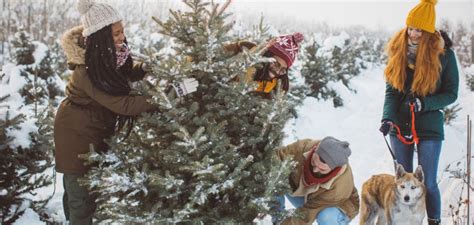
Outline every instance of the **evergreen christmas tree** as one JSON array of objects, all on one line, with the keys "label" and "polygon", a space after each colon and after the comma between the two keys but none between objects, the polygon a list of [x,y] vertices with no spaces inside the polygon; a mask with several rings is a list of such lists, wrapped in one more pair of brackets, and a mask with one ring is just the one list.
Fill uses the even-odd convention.
[{"label": "evergreen christmas tree", "polygon": [[317,51],[321,49],[321,45],[314,41],[313,43],[305,47],[305,63],[302,68],[301,73],[305,78],[305,82],[308,87],[306,95],[314,97],[314,98],[327,100],[328,99],[333,99],[334,106],[339,106],[342,104],[342,100],[339,96],[334,89],[327,87],[327,84],[331,81],[335,81],[337,78],[330,73],[330,66],[328,57]]},{"label": "evergreen christmas tree", "polygon": [[55,71],[62,80],[67,80],[66,78],[72,74],[71,70],[68,70],[67,65],[67,59],[60,45],[60,41],[56,40],[50,48],[50,59],[52,61],[51,68],[54,72]]},{"label": "evergreen christmas tree", "polygon": [[31,42],[31,38],[30,37],[26,31],[22,29],[20,29],[16,34],[15,32],[15,37],[13,41],[12,40],[12,45],[14,48],[14,53],[13,57],[14,57],[17,63],[17,65],[29,65],[34,64],[35,60],[33,55],[35,48],[34,44]]},{"label": "evergreen christmas tree", "polygon": [[36,76],[42,80],[46,86],[45,90],[48,101],[56,105],[57,100],[64,96],[63,88],[59,87],[64,83],[60,77],[58,71],[55,71],[53,65],[58,65],[61,61],[65,59],[65,57],[56,62],[57,58],[53,58],[50,50],[42,43],[36,42],[37,47],[42,46],[44,50],[44,56],[34,70]]},{"label": "evergreen christmas tree", "polygon": [[465,68],[464,70],[466,78],[466,85],[467,85],[469,90],[473,92],[474,92],[474,64],[469,67]]},{"label": "evergreen christmas tree", "polygon": [[52,184],[52,177],[47,175],[46,171],[52,168],[52,151],[53,111],[51,106],[47,107],[51,102],[50,90],[54,90],[56,80],[52,79],[56,75],[50,68],[50,63],[46,46],[38,42],[32,42],[28,35],[25,31],[21,30],[15,34],[16,40],[12,43],[15,47],[14,52],[15,64],[10,63],[2,67],[3,74],[0,78],[0,88],[3,92],[0,101],[0,151],[2,155],[0,164],[0,219],[2,224],[11,224],[21,216],[28,207],[43,215],[44,207],[49,199],[41,199],[35,194],[38,189]]},{"label": "evergreen christmas tree", "polygon": [[459,104],[454,104],[454,105],[446,107],[447,108],[442,109],[444,113],[444,123],[447,125],[451,125],[451,121],[452,123],[458,116],[458,112],[462,110],[462,106],[461,108]]},{"label": "evergreen christmas tree", "polygon": [[[232,42],[236,38],[229,35],[233,24],[226,21],[230,14],[225,12],[230,0],[222,6],[198,0],[184,0],[190,10],[185,12],[171,10],[171,17],[166,21],[155,19],[161,28],[160,32],[171,37],[173,44],[152,65],[154,73],[145,83],[153,97],[152,102],[160,106],[160,111],[154,114],[147,114],[136,121],[134,130],[126,140],[119,136],[109,141],[110,150],[105,153],[92,152],[83,157],[94,165],[84,181],[98,196],[97,218],[103,222],[132,223],[176,223],[180,224],[251,223],[258,213],[276,214],[275,196],[280,195],[289,190],[288,177],[292,163],[288,161],[279,161],[274,154],[284,137],[283,128],[290,116],[289,111],[290,105],[282,93],[277,94],[271,101],[253,93],[257,85],[247,82],[246,69],[269,59],[260,57],[262,47],[253,52],[245,51],[235,57],[224,51],[224,45]],[[199,81],[198,91],[180,98],[169,87],[166,81],[176,82],[191,77]]]},{"label": "evergreen christmas tree", "polygon": [[[36,103],[45,104],[49,103],[42,100],[54,100],[58,96],[62,96],[63,92],[57,84],[60,80],[58,74],[53,70],[52,65],[54,64],[49,50],[46,45],[40,42],[33,42],[25,30],[21,29],[15,34],[15,38],[12,42],[14,49],[14,57],[18,66],[21,66],[21,74],[28,82],[21,91],[22,96],[24,96],[26,104]],[[49,98],[45,98],[46,95]]]},{"label": "evergreen christmas tree", "polygon": [[[305,47],[305,55],[304,53],[305,62],[301,71],[302,76],[304,77],[307,88],[306,95],[325,100],[332,99],[334,107],[338,107],[343,106],[343,101],[342,99],[334,88],[329,87],[329,82],[340,82],[350,90],[350,79],[359,74],[361,69],[365,68],[362,59],[362,49],[353,44],[348,38],[344,38],[343,43],[341,46],[336,45],[330,48],[324,48],[316,41]],[[329,38],[339,39],[345,35],[343,33],[339,36]]]},{"label": "evergreen christmas tree", "polygon": [[343,83],[346,87],[350,89],[349,85],[350,79],[359,74],[361,69],[365,68],[361,61],[361,52],[359,48],[348,38],[344,40],[344,45],[340,47],[336,45],[332,51],[332,56],[330,60],[330,66],[331,70],[330,71],[332,75],[336,77],[336,81],[337,80]]},{"label": "evergreen christmas tree", "polygon": [[[353,47],[359,48],[357,49],[360,53],[360,58],[365,64],[370,63],[377,63],[379,64],[384,63],[385,57],[384,59],[383,48],[384,46],[387,41],[381,39],[383,38],[378,37],[374,34],[365,34],[359,38],[357,45]],[[362,64],[361,68],[365,68],[366,66],[367,65]]]},{"label": "evergreen christmas tree", "polygon": [[51,152],[52,146],[51,139],[52,123],[41,123],[51,117],[47,112],[42,119],[37,120],[25,114],[10,115],[14,110],[9,109],[9,102],[10,94],[0,99],[0,152],[2,156],[0,160],[0,216],[1,224],[11,224],[21,216],[28,207],[33,209],[38,212],[42,211],[45,205],[49,199],[38,199],[34,197],[37,189],[48,186],[52,183],[52,177],[45,174],[45,170],[52,168],[52,161]]},{"label": "evergreen christmas tree", "polygon": [[469,32],[469,28],[467,27],[462,23],[458,23],[456,26],[455,30],[446,30],[446,31],[451,33],[452,34],[450,38],[452,39],[453,43],[453,48],[456,53],[456,54],[461,65],[465,67],[469,67],[472,63],[471,48],[472,43],[471,40],[471,32]]}]

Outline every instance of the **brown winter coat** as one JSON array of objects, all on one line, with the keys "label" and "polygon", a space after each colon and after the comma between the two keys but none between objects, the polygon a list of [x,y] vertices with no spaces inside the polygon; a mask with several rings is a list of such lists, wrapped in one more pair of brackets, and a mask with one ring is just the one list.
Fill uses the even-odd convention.
[{"label": "brown winter coat", "polygon": [[289,179],[290,184],[293,189],[292,196],[305,196],[305,205],[297,209],[304,217],[303,219],[297,218],[290,218],[283,221],[282,224],[312,224],[321,210],[330,207],[337,207],[347,215],[351,220],[357,215],[359,210],[359,197],[358,192],[354,185],[353,176],[351,168],[348,164],[344,165],[338,175],[327,182],[319,185],[314,185],[306,188],[302,183],[302,176],[304,161],[309,155],[310,149],[315,145],[319,145],[320,140],[316,140],[304,139],[289,145],[277,151],[278,157],[282,160],[290,157],[297,162],[296,170],[291,173]]},{"label": "brown winter coat", "polygon": [[[104,139],[109,138],[113,133],[117,115],[138,115],[144,112],[151,111],[156,108],[147,102],[147,97],[143,96],[111,96],[97,89],[92,83],[86,74],[85,63],[85,50],[82,46],[83,41],[82,34],[83,27],[75,27],[65,33],[61,40],[61,44],[67,58],[70,69],[74,69],[66,88],[66,97],[61,103],[57,112],[54,124],[54,135],[55,149],[56,171],[69,174],[82,174],[88,171],[88,167],[84,165],[84,161],[77,156],[86,153],[90,150],[91,143],[97,151],[102,151],[107,149]],[[141,64],[135,64],[130,75],[130,81],[141,80],[144,76],[144,72],[141,68]]]}]

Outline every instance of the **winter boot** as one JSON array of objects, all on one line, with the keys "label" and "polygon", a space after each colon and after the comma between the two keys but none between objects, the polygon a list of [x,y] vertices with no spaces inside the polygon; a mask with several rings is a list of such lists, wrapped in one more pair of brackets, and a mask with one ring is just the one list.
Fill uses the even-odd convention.
[{"label": "winter boot", "polygon": [[440,221],[442,220],[438,219],[434,219],[428,218],[428,225],[440,225],[441,224]]}]

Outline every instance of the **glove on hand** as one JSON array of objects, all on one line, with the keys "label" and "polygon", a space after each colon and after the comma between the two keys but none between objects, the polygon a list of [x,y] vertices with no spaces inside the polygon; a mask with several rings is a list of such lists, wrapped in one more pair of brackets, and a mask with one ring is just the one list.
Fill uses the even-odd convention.
[{"label": "glove on hand", "polygon": [[171,84],[171,85],[175,90],[178,97],[180,97],[184,96],[188,94],[196,91],[199,84],[197,80],[193,78],[186,78],[182,81],[180,82],[176,81]]},{"label": "glove on hand", "polygon": [[149,64],[143,63],[141,65],[141,69],[146,73],[152,72],[152,70],[151,66],[147,65]]},{"label": "glove on hand", "polygon": [[386,136],[390,130],[390,129],[393,125],[393,123],[392,122],[388,120],[384,120],[381,125],[379,129],[379,131],[383,133],[384,136]]}]

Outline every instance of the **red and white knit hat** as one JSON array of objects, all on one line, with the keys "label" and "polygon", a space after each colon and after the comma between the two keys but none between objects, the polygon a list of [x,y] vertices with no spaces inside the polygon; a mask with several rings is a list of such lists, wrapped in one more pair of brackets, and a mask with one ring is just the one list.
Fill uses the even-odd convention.
[{"label": "red and white knit hat", "polygon": [[274,40],[270,44],[268,51],[269,51],[275,55],[281,57],[287,63],[288,69],[292,65],[295,60],[297,54],[299,49],[299,44],[304,40],[304,36],[300,33],[296,33],[288,35],[280,36]]}]

